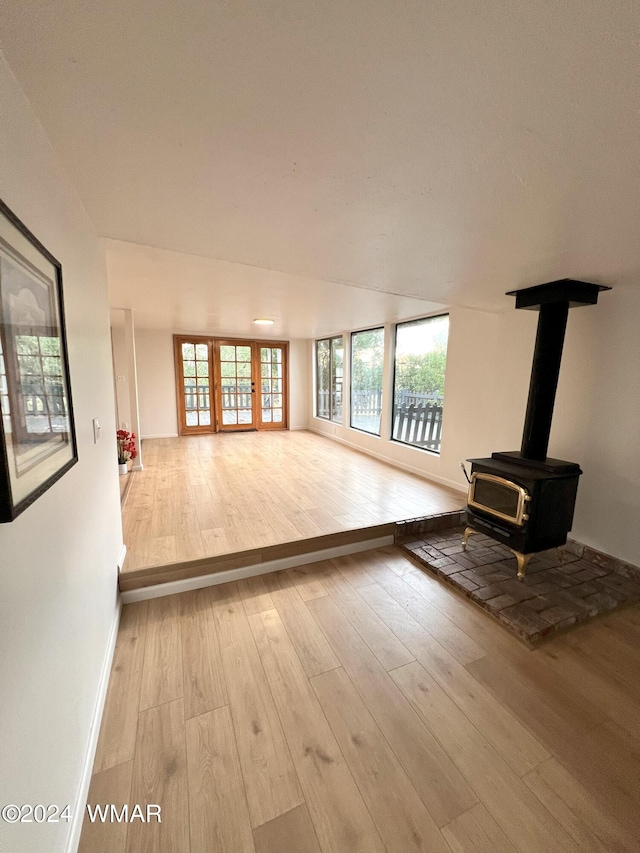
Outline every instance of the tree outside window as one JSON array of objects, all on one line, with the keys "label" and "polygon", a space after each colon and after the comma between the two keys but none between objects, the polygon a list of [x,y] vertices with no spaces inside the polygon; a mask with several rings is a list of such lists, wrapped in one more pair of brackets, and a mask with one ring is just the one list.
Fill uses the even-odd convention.
[{"label": "tree outside window", "polygon": [[342,418],[343,374],[344,344],[342,335],[331,338],[323,339],[316,341],[316,413],[317,417],[340,423]]},{"label": "tree outside window", "polygon": [[393,431],[392,436],[394,440],[436,452],[440,451],[447,346],[449,323],[448,314],[399,324],[396,328]]},{"label": "tree outside window", "polygon": [[381,435],[381,417],[383,384],[384,328],[351,333],[351,427],[376,435]]}]

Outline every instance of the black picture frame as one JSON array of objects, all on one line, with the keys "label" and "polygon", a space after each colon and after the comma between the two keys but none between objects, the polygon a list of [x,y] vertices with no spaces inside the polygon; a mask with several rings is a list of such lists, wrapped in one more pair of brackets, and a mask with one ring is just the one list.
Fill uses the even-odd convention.
[{"label": "black picture frame", "polygon": [[0,523],[11,522],[32,504],[71,468],[78,460],[70,381],[64,310],[61,265],[1,199],[0,201]]}]

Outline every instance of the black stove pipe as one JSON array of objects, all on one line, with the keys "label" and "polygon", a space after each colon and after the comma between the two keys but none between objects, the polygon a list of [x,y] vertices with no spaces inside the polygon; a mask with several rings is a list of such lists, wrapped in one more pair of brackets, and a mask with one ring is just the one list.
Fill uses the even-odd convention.
[{"label": "black stove pipe", "polygon": [[516,296],[516,309],[539,310],[539,315],[530,386],[520,457],[526,459],[544,462],[547,457],[547,452],[568,314],[570,307],[596,304],[600,291],[612,289],[610,287],[571,279],[563,279],[510,292],[506,295]]},{"label": "black stove pipe", "polygon": [[521,449],[522,456],[529,459],[542,461],[546,459],[565,334],[569,308],[569,301],[559,301],[540,305],[536,339],[525,421]]}]

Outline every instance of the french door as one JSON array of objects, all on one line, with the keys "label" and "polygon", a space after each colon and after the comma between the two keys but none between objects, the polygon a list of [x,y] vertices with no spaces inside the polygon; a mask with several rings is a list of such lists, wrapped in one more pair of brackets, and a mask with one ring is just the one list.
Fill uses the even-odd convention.
[{"label": "french door", "polygon": [[254,343],[249,341],[224,341],[216,340],[214,344],[214,363],[216,375],[215,402],[219,431],[251,430],[257,428],[256,396],[255,391],[256,379]]},{"label": "french door", "polygon": [[225,431],[276,429],[287,429],[287,372],[288,346],[286,342],[274,342],[228,339],[214,339],[198,336],[174,336],[177,399],[180,434],[198,434]]}]

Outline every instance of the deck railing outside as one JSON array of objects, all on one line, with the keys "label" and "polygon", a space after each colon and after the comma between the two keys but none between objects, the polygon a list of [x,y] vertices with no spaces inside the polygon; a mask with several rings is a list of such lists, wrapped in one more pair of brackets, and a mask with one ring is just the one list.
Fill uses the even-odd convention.
[{"label": "deck railing outside", "polygon": [[394,410],[394,419],[392,439],[439,453],[441,444],[442,420],[443,406],[422,402],[397,405]]},{"label": "deck railing outside", "polygon": [[[441,395],[404,391],[400,391],[395,394],[392,439],[435,452],[440,452],[443,408]],[[382,390],[376,390],[351,392],[351,426],[376,434],[380,434],[380,419],[382,407]],[[328,417],[329,407],[329,390],[319,389],[318,394],[318,412],[321,417]]]},{"label": "deck railing outside", "polygon": [[[395,395],[392,437],[395,440],[435,452],[440,452],[442,425],[442,399],[439,395],[402,391]],[[352,425],[370,432],[379,434],[382,403],[382,390],[358,391],[352,394]],[[251,384],[234,386],[222,385],[222,408],[251,408]],[[186,410],[197,409],[198,399],[203,408],[210,389],[208,383],[190,386],[185,396]],[[329,411],[329,390],[319,390],[318,395],[318,406],[321,413]],[[335,409],[340,410],[341,400],[334,400]]]},{"label": "deck railing outside", "polygon": [[[222,409],[251,408],[252,403],[251,400],[252,393],[250,380],[248,383],[235,385],[221,385],[222,397]],[[210,387],[208,382],[190,386],[185,386],[185,408],[188,410],[197,410],[199,401],[201,409],[209,408],[209,404],[208,399],[210,391]]]}]

